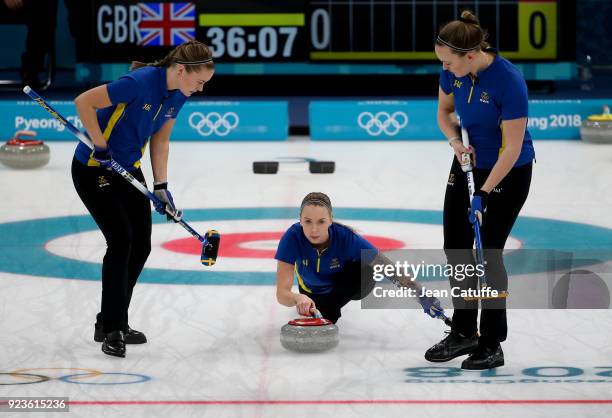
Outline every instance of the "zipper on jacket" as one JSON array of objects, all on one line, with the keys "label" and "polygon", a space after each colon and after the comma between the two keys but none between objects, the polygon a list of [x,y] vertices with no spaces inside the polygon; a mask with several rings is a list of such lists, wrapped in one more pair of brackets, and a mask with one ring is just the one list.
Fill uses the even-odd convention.
[{"label": "zipper on jacket", "polygon": [[160,112],[163,107],[163,105],[165,101],[167,98],[167,96],[164,96],[162,100],[156,113],[153,119],[153,121],[155,121]]},{"label": "zipper on jacket", "polygon": [[316,249],[318,257],[317,262],[317,267],[316,272],[319,273],[320,271],[320,259],[322,255],[327,249],[327,248],[324,249],[320,251]]},{"label": "zipper on jacket", "polygon": [[475,76],[474,78],[471,74],[470,77],[472,84],[471,86],[469,95],[468,100],[468,104],[471,103],[471,100],[475,84]]}]

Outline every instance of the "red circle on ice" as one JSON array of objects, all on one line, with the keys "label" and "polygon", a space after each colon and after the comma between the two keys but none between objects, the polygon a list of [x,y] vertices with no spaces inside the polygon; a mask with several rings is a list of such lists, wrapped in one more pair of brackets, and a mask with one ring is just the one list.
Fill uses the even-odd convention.
[{"label": "red circle on ice", "polygon": [[[266,249],[248,248],[243,245],[260,241],[279,241],[284,232],[253,232],[251,233],[229,233],[221,234],[221,242],[218,255],[220,257],[249,258],[273,258],[277,248],[271,249]],[[189,237],[166,242],[161,246],[165,249],[174,252],[200,255],[202,248],[201,244],[193,238]],[[364,238],[377,248],[383,251],[399,249],[405,246],[403,242],[395,239],[376,236],[364,235]]]}]

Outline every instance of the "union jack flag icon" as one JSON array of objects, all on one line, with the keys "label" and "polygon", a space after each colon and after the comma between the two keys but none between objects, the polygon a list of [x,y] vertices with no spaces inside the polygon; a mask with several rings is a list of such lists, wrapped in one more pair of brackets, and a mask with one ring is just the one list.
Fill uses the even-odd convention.
[{"label": "union jack flag icon", "polygon": [[144,46],[175,46],[191,40],[195,40],[195,7],[194,3],[138,3],[141,14],[141,19],[139,25],[140,40],[139,45]]}]

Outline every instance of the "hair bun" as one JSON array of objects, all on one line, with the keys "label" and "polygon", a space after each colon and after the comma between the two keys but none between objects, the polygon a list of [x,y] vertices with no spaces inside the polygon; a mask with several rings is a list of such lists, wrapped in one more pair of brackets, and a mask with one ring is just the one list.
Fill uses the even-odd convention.
[{"label": "hair bun", "polygon": [[479,23],[478,21],[471,18],[459,17],[458,20],[464,23],[469,24],[479,25]]},{"label": "hair bun", "polygon": [[464,23],[469,24],[480,25],[480,23],[478,17],[470,10],[467,9],[462,11],[458,20]]}]

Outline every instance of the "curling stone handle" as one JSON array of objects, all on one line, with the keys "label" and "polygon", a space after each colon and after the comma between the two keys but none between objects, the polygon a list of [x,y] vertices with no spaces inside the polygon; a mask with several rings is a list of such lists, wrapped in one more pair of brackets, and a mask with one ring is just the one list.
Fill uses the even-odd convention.
[{"label": "curling stone handle", "polygon": [[34,137],[36,136],[36,132],[35,131],[27,130],[17,130],[14,135],[14,139],[21,140],[25,139],[22,137]]}]

